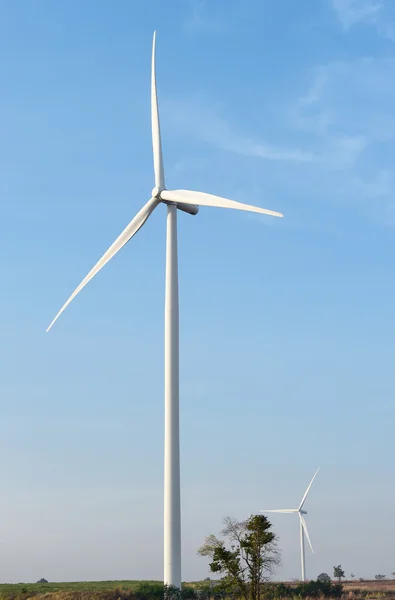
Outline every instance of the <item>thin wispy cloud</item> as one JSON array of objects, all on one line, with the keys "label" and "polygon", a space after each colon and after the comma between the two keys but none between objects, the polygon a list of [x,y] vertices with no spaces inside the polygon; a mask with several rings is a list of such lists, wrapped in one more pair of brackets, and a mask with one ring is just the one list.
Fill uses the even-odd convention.
[{"label": "thin wispy cloud", "polygon": [[290,148],[268,142],[262,137],[251,136],[236,131],[226,118],[216,113],[206,105],[199,104],[195,101],[186,101],[182,103],[176,102],[168,106],[169,115],[177,129],[182,132],[200,139],[217,148],[230,152],[249,157],[253,157],[273,161],[310,162],[314,160],[313,154],[303,149]]},{"label": "thin wispy cloud", "polygon": [[392,76],[395,65],[395,60],[384,58],[365,58],[352,61],[339,61],[317,67],[310,72],[310,83],[305,91],[297,98],[291,111],[291,126],[298,128],[317,157],[316,166],[320,173],[319,180],[329,190],[333,189],[336,196],[346,198],[350,201],[377,203],[372,213],[383,214],[387,224],[392,224],[395,204],[395,185],[391,175],[393,157],[395,153],[395,120],[393,116],[393,108],[395,100],[395,86]]},{"label": "thin wispy cloud", "polygon": [[310,74],[310,83],[305,93],[301,94],[294,105],[294,125],[318,135],[330,135],[345,134],[346,136],[363,137],[370,143],[386,140],[395,139],[393,108],[395,97],[395,87],[392,76],[395,66],[395,60],[391,58],[365,58],[352,61],[338,61],[314,68]]},{"label": "thin wispy cloud", "polygon": [[305,95],[301,96],[298,100],[299,105],[303,106],[304,105],[310,106],[318,101],[325,86],[328,82],[327,74],[323,71],[320,71],[315,77],[311,86]]},{"label": "thin wispy cloud", "polygon": [[[248,119],[236,124],[228,117],[225,105],[212,101],[203,95],[166,102],[166,122],[171,124],[172,130],[233,154],[277,163],[276,169],[277,177],[284,168],[282,180],[283,193],[292,198],[294,188],[301,194],[321,198],[334,198],[352,202],[371,203],[376,199],[380,207],[379,215],[394,214],[395,190],[394,180],[387,174],[391,172],[391,158],[395,152],[395,119],[393,115],[395,88],[391,75],[395,66],[395,60],[386,58],[364,58],[351,61],[338,61],[318,66],[305,75],[306,88],[288,99],[289,112],[277,105],[276,110],[266,107],[272,126],[266,131],[263,124],[258,131],[255,122]],[[279,119],[281,136],[273,138],[273,118]],[[292,138],[293,144],[283,142]]]},{"label": "thin wispy cloud", "polygon": [[373,24],[377,23],[378,16],[383,7],[381,3],[368,0],[332,0],[332,5],[343,27],[347,32],[354,24],[363,23]]},{"label": "thin wispy cloud", "polygon": [[376,0],[331,0],[331,5],[339,20],[344,31],[347,32],[355,26],[360,25],[370,26],[376,29],[377,33],[383,37],[395,41],[395,24],[394,3],[390,0],[384,0],[380,2]]},{"label": "thin wispy cloud", "polygon": [[209,12],[208,4],[206,0],[191,0],[186,3],[188,13],[182,25],[182,29],[188,33],[199,34],[217,34],[225,32],[227,29],[225,19],[220,19]]}]

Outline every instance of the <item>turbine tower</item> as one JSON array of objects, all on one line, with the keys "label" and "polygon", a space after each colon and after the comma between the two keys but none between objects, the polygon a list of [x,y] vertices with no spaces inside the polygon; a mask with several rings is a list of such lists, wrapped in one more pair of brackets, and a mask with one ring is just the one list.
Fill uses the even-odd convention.
[{"label": "turbine tower", "polygon": [[319,470],[318,468],[307,488],[305,493],[300,503],[298,508],[294,509],[270,509],[259,511],[265,513],[297,513],[299,517],[300,525],[300,538],[301,560],[302,581],[306,581],[305,556],[305,546],[304,535],[306,535],[309,544],[312,552],[314,555],[314,551],[313,549],[308,531],[307,525],[304,517],[307,513],[307,511],[303,510],[303,507],[313,482]]},{"label": "turbine tower", "polygon": [[165,185],[156,84],[155,55],[156,33],[154,31],[152,53],[151,98],[152,140],[155,183],[150,199],[137,214],[75,290],[54,318],[47,331],[51,328],[54,323],[73,299],[85,286],[119,251],[136,234],[159,204],[164,204],[167,208],[165,303],[165,373],[164,382],[165,416],[164,474],[164,583],[181,588],[181,521],[180,496],[179,410],[179,317],[178,294],[177,210],[178,209],[193,215],[198,214],[198,206],[229,208],[282,217],[280,213],[249,205],[202,192],[183,190],[167,190]]}]

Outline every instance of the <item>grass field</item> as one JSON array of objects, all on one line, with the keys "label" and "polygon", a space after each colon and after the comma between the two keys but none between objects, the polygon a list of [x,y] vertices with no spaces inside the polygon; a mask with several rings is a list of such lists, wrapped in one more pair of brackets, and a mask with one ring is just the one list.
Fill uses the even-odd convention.
[{"label": "grass field", "polygon": [[362,592],[395,595],[395,579],[387,579],[389,580],[384,580],[376,581],[378,580],[358,581],[349,581],[343,582],[343,587],[345,592],[355,592],[353,593]]},{"label": "grass field", "polygon": [[159,582],[149,581],[145,582],[137,580],[127,580],[123,581],[98,581],[76,582],[64,582],[32,583],[0,584],[0,598],[11,598],[22,597],[27,598],[31,596],[42,596],[47,595],[55,598],[88,597],[90,592],[97,592],[91,596],[97,598],[99,592],[110,592],[115,590],[134,591],[143,583],[161,583]]},{"label": "grass field", "polygon": [[[121,581],[103,581],[69,582],[33,583],[0,584],[0,600],[15,599],[26,600],[33,596],[41,600],[129,600],[133,597],[133,593],[143,584],[161,584],[157,581],[123,580]],[[343,582],[344,598],[365,598],[369,600],[378,600],[386,598],[395,600],[395,580],[370,581],[349,581]],[[201,586],[204,582],[190,582],[185,585],[196,588]]]},{"label": "grass field", "polygon": [[[65,590],[77,590],[81,591],[85,590],[90,591],[120,589],[135,589],[142,583],[146,583],[145,581],[135,580],[114,581],[110,581],[64,582],[34,583],[0,584],[0,593],[10,591],[24,587],[36,592],[43,593]],[[153,581],[147,581],[147,583],[158,583]]]}]

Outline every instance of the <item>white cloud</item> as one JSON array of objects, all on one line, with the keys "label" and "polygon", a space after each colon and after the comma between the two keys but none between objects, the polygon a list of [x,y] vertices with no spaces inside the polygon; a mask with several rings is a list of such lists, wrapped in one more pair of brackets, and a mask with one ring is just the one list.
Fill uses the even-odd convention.
[{"label": "white cloud", "polygon": [[364,23],[373,24],[377,23],[378,13],[382,10],[383,4],[369,0],[332,0],[332,6],[335,11],[345,30],[349,29],[354,25],[358,23]]},{"label": "white cloud", "polygon": [[366,139],[362,136],[355,136],[343,134],[338,134],[338,135],[328,139],[327,144],[322,153],[321,158],[321,162],[323,162],[331,169],[348,169],[352,167],[356,164],[367,145]]},{"label": "white cloud", "polygon": [[208,13],[206,0],[190,0],[187,4],[189,11],[189,13],[182,25],[182,28],[186,31],[190,33],[216,34],[226,31],[227,27],[224,19],[218,19]]},{"label": "white cloud", "polygon": [[[200,95],[165,104],[167,114],[165,120],[173,130],[231,153],[272,162],[271,166],[263,167],[265,191],[271,199],[277,193],[291,202],[294,196],[327,202],[359,202],[369,214],[390,224],[395,224],[395,182],[391,175],[393,159],[395,155],[395,118],[392,113],[395,100],[395,86],[392,76],[395,66],[395,59],[381,58],[367,58],[351,61],[339,61],[316,67],[306,74],[304,90],[287,98],[288,112],[277,102],[275,108],[268,106],[262,109],[266,115],[259,127],[246,106],[236,128],[228,117],[226,107]],[[251,162],[251,169],[248,173],[249,189],[258,183],[254,178],[255,168]],[[228,162],[224,154],[223,165]],[[243,198],[243,189],[238,192]],[[266,130],[265,123],[270,124]]]},{"label": "white cloud", "polygon": [[316,156],[316,171],[313,178],[316,186],[320,185],[337,197],[352,202],[365,203],[366,210],[375,217],[379,216],[388,224],[394,225],[395,203],[395,184],[392,174],[392,165],[395,154],[395,120],[393,114],[395,99],[395,86],[392,76],[395,66],[395,59],[383,59],[366,58],[347,62],[335,62],[312,69],[307,90],[295,101],[291,114],[291,124],[299,130]]},{"label": "white cloud", "polygon": [[393,0],[384,0],[381,2],[374,0],[331,0],[331,4],[345,32],[347,32],[353,27],[357,25],[364,25],[374,27],[378,34],[395,42],[395,16],[393,12],[394,6]]},{"label": "white cloud", "polygon": [[200,103],[195,100],[187,101],[180,103],[176,102],[171,105],[169,112],[175,126],[181,131],[207,142],[213,146],[236,154],[274,161],[307,162],[314,161],[313,153],[300,149],[290,148],[272,144],[257,136],[251,136],[241,133],[235,132],[225,117],[219,115],[205,102]]},{"label": "white cloud", "polygon": [[369,143],[395,139],[393,108],[395,100],[395,86],[392,75],[395,68],[395,59],[381,59],[365,58],[347,62],[334,62],[313,69],[310,76],[310,84],[306,92],[299,97],[293,112],[294,124],[304,130],[323,136],[343,134],[347,136],[362,137]]}]

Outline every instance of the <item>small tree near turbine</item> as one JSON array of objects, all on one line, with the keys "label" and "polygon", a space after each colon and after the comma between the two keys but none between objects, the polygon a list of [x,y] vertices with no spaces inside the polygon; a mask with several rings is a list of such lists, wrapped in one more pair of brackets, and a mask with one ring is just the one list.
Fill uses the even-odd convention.
[{"label": "small tree near turbine", "polygon": [[224,521],[224,527],[219,538],[212,534],[206,538],[205,543],[197,552],[202,556],[206,556],[211,559],[210,566],[211,572],[222,575],[220,586],[226,595],[241,597],[245,600],[260,600],[262,592],[262,583],[269,580],[274,571],[281,561],[279,552],[276,543],[276,536],[271,530],[271,524],[264,515],[251,515],[247,520],[241,521],[228,517]]},{"label": "small tree near turbine", "polygon": [[327,573],[324,572],[319,575],[318,574],[317,581],[324,583],[328,583],[331,582],[331,578],[330,577]]},{"label": "small tree near turbine", "polygon": [[345,577],[345,573],[340,564],[339,566],[334,566],[334,578],[338,579],[339,582],[341,582],[341,579]]}]

